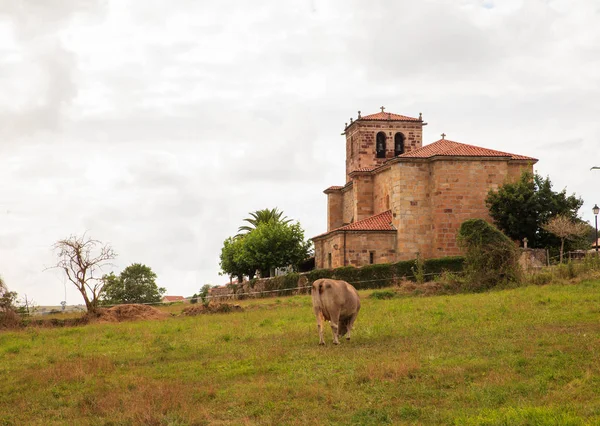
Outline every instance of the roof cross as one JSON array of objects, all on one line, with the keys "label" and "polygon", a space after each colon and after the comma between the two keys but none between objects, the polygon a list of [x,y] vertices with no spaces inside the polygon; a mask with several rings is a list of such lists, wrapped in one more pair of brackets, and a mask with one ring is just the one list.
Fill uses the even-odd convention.
[{"label": "roof cross", "polygon": [[445,139],[446,134],[444,133],[441,134],[442,139]]},{"label": "roof cross", "polygon": [[379,107],[381,108],[381,112],[384,112],[385,108],[384,106]]}]

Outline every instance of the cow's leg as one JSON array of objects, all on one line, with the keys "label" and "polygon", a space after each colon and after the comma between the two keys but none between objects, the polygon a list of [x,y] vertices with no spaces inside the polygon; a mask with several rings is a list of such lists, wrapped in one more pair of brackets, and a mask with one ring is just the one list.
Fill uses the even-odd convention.
[{"label": "cow's leg", "polygon": [[337,312],[333,312],[330,319],[333,336],[333,343],[337,345],[338,343],[339,345],[338,334],[339,327],[340,313],[338,309]]},{"label": "cow's leg", "polygon": [[346,339],[349,340],[350,340],[350,335],[353,328],[353,325],[356,318],[357,318],[358,312],[357,312],[352,315],[352,316],[348,321],[347,328],[347,332]]},{"label": "cow's leg", "polygon": [[320,345],[324,345],[325,343],[323,335],[324,319],[322,312],[318,312],[316,316],[317,318],[317,325],[319,336],[319,343]]}]

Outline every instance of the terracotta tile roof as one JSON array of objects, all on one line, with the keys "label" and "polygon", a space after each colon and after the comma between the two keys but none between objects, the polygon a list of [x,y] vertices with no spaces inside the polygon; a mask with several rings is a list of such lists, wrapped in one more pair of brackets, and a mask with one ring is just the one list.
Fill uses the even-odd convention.
[{"label": "terracotta tile roof", "polygon": [[162,300],[168,302],[181,301],[186,299],[182,296],[163,296]]},{"label": "terracotta tile roof", "polygon": [[342,186],[332,186],[328,187],[325,191],[336,190],[340,190],[344,187]]},{"label": "terracotta tile roof", "polygon": [[372,167],[364,167],[353,170],[353,172],[369,172],[378,167],[376,166]]},{"label": "terracotta tile roof", "polygon": [[384,212],[349,224],[332,230],[312,238],[318,238],[337,231],[395,231],[396,229],[392,223],[392,213],[390,210]]},{"label": "terracotta tile roof", "polygon": [[378,113],[362,116],[359,120],[365,120],[369,121],[378,120],[404,121],[420,122],[421,120],[417,118],[410,117],[397,114],[385,112],[378,112]]},{"label": "terracotta tile roof", "polygon": [[528,160],[537,161],[537,159],[521,155],[512,154],[504,152],[451,141],[446,139],[442,139],[435,142],[412,151],[400,155],[399,158],[430,158],[436,156],[452,156],[475,157],[509,157],[514,160]]}]

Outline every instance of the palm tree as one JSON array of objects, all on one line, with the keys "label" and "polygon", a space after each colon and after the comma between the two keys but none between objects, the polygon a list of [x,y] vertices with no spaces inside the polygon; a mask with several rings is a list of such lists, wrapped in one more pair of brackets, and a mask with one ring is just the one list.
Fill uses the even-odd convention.
[{"label": "palm tree", "polygon": [[243,220],[248,223],[252,226],[246,225],[242,226],[238,228],[238,236],[243,235],[242,232],[247,233],[251,231],[261,224],[266,223],[272,222],[286,224],[292,221],[285,216],[282,217],[283,212],[278,210],[278,207],[273,209],[264,209],[249,213],[251,217]]}]

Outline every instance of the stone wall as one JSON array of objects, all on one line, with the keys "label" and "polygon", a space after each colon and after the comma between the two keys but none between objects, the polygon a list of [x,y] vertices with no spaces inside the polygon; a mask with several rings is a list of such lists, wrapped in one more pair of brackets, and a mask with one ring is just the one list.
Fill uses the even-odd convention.
[{"label": "stone wall", "polygon": [[343,194],[343,210],[342,214],[343,220],[343,224],[348,224],[354,222],[354,196],[353,185],[350,185],[342,190]]},{"label": "stone wall", "polygon": [[373,176],[373,214],[375,215],[391,209],[391,195],[392,188],[391,179],[392,175],[390,167],[378,173]]},{"label": "stone wall", "polygon": [[[405,137],[404,145],[405,153],[422,146],[422,122],[367,121],[356,121],[346,132],[346,182],[350,181],[349,173],[361,168],[371,168],[382,164],[390,158],[394,157],[394,137],[397,132],[403,133]],[[376,158],[376,134],[383,131],[386,135],[386,154],[385,158]]]},{"label": "stone wall", "polygon": [[354,210],[353,212],[354,222],[367,218],[373,215],[373,178],[369,173],[364,175],[358,175],[353,178],[353,186]]},{"label": "stone wall", "polygon": [[[394,262],[396,258],[395,253],[396,241],[396,234],[392,232],[366,232],[340,231],[324,238],[317,239],[314,243],[315,247],[315,268],[320,269],[324,268],[327,269],[351,265],[356,266],[362,266],[370,263],[371,251],[373,254],[373,264]],[[329,257],[331,253],[331,264],[329,264]]]},{"label": "stone wall", "polygon": [[396,233],[387,233],[363,232],[361,233],[347,233],[346,242],[346,266],[361,266],[370,264],[371,254],[373,252],[373,264],[390,263],[395,262],[396,258]]},{"label": "stone wall", "polygon": [[430,170],[430,164],[425,161],[398,162],[392,166],[391,175],[392,192],[391,197],[391,206],[393,214],[393,225],[398,230],[396,255],[396,260],[405,260],[415,258],[416,252],[426,257],[431,257],[432,223],[431,219],[429,178]]},{"label": "stone wall", "polygon": [[342,217],[343,209],[344,197],[341,191],[336,190],[327,191],[327,231],[329,231],[341,227],[343,224],[343,215]]},{"label": "stone wall", "polygon": [[505,181],[508,174],[506,160],[469,159],[465,160],[437,161],[432,162],[431,187],[432,200],[431,205],[432,212],[433,242],[433,253],[428,255],[438,256],[457,255],[461,252],[456,241],[456,235],[461,223],[468,219],[479,218],[491,222],[491,218],[485,203],[485,199],[490,189],[496,189]]},{"label": "stone wall", "polygon": [[[339,233],[335,233],[322,239],[314,240],[315,252],[315,268],[319,269],[328,268],[335,268],[343,265],[344,260],[343,255],[344,235],[340,231]],[[329,261],[331,253],[331,265]]]}]

